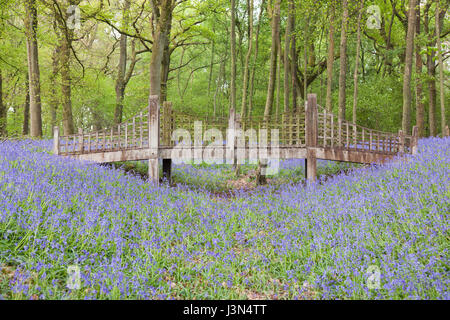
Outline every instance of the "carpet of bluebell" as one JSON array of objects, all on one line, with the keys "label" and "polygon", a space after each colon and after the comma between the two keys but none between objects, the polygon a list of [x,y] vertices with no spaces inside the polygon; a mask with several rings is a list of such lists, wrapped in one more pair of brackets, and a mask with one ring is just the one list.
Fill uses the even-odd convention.
[{"label": "carpet of bluebell", "polygon": [[[50,153],[51,141],[7,141],[0,144],[0,296],[6,299],[450,299],[450,237],[449,222],[450,200],[450,138],[428,138],[420,141],[419,153],[384,165],[355,168],[316,184],[306,184],[296,181],[275,186],[261,186],[224,199],[208,192],[207,188],[197,189],[181,184],[174,187],[165,185],[155,186],[140,178],[116,169],[54,156]],[[68,266],[78,266],[81,271],[81,288],[68,289]],[[369,270],[375,266],[379,270],[380,282],[377,288],[368,286]],[[196,175],[195,170],[181,165],[174,172],[180,175]],[[295,170],[300,162],[283,163],[281,168]],[[208,177],[220,176],[214,168],[203,168]]]}]

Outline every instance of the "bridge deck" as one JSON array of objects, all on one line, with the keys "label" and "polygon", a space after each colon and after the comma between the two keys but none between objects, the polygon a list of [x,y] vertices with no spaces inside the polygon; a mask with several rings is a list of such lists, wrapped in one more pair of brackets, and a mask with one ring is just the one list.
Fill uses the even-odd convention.
[{"label": "bridge deck", "polygon": [[[308,179],[315,180],[317,158],[321,159],[362,163],[381,163],[400,154],[415,153],[417,146],[417,130],[415,126],[412,135],[405,135],[401,130],[396,134],[372,130],[344,120],[340,120],[332,113],[317,105],[315,95],[310,94],[305,110],[292,111],[282,114],[280,118],[248,117],[240,118],[232,109],[228,118],[216,118],[194,115],[173,110],[170,102],[165,102],[160,110],[157,96],[150,96],[147,112],[141,112],[133,118],[110,129],[93,132],[84,132],[80,129],[79,134],[60,136],[58,127],[54,127],[54,153],[63,156],[104,163],[109,162],[141,160],[149,160],[149,173],[151,179],[158,181],[158,159],[164,159],[163,169],[170,171],[170,159],[177,159],[183,156],[189,159],[202,159],[206,153],[214,159],[226,160],[232,163],[240,160],[277,158],[281,159],[306,158]],[[207,147],[214,140],[214,146]],[[202,143],[203,139],[209,143]]]}]

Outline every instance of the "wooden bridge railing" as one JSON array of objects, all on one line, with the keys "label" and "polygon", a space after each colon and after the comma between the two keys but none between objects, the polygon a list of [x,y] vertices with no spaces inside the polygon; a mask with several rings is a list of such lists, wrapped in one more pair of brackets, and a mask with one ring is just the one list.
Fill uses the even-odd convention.
[{"label": "wooden bridge railing", "polygon": [[413,131],[413,135],[406,135],[400,130],[398,134],[379,131],[364,127],[345,120],[339,120],[337,116],[318,105],[318,146],[326,148],[332,148],[359,151],[380,153],[385,154],[412,153],[412,147],[415,142],[415,135],[416,131]]},{"label": "wooden bridge railing", "polygon": [[[195,132],[196,121],[201,121],[202,133],[211,128],[219,129],[228,148],[235,150],[237,140],[232,140],[230,145],[227,140],[237,138],[228,135],[227,129],[239,128],[243,130],[254,129],[258,135],[258,129],[267,129],[267,141],[269,148],[272,137],[272,129],[278,129],[277,146],[306,150],[307,168],[308,176],[314,179],[316,170],[316,158],[344,161],[359,162],[364,163],[382,161],[397,154],[416,153],[418,139],[417,130],[415,126],[412,135],[406,135],[401,131],[397,134],[383,132],[363,127],[345,120],[340,120],[333,114],[317,104],[315,94],[310,94],[305,108],[283,113],[281,119],[271,118],[267,119],[261,116],[241,117],[231,110],[229,117],[214,117],[191,114],[173,110],[171,102],[164,102],[161,110],[157,96],[150,96],[148,108],[129,120],[115,126],[111,129],[85,133],[81,129],[77,134],[60,136],[58,127],[54,127],[54,153],[65,156],[80,156],[85,159],[94,159],[100,162],[108,162],[129,160],[132,152],[137,159],[149,159],[149,176],[154,177],[158,176],[158,160],[163,149],[173,147],[172,135],[175,129],[183,129],[188,131],[192,139],[198,139]],[[163,172],[170,173],[171,159],[163,159]],[[244,144],[248,147],[249,140]],[[86,153],[93,156],[86,157]]]}]

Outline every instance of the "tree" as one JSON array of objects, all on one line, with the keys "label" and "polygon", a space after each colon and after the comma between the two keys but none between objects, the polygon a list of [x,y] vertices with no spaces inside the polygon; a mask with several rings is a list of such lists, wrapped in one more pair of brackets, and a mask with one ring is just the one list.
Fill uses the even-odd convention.
[{"label": "tree", "polygon": [[28,69],[29,81],[30,105],[30,133],[32,137],[38,137],[42,136],[42,126],[41,103],[40,74],[39,68],[37,34],[37,15],[36,0],[25,0],[24,4],[25,6],[25,18],[24,20],[26,37]]},{"label": "tree", "polygon": [[249,68],[249,64],[251,57],[253,41],[253,12],[254,2],[253,0],[249,0],[248,17],[249,31],[248,48],[247,53],[245,58],[244,71],[244,76],[242,92],[241,117],[245,117],[246,113],[247,100],[248,88]]},{"label": "tree", "polygon": [[360,5],[357,24],[357,40],[356,55],[355,60],[354,81],[354,86],[353,103],[352,122],[356,124],[357,114],[357,107],[358,85],[358,73],[359,59],[361,43],[361,21],[364,5],[364,0],[360,0]]},{"label": "tree", "polygon": [[403,97],[402,130],[406,133],[411,131],[411,82],[412,68],[413,52],[414,44],[415,22],[416,19],[415,14],[416,0],[410,0],[409,5],[408,22],[408,26],[406,40],[405,65],[404,69],[403,88]]},{"label": "tree", "polygon": [[287,112],[289,109],[290,82],[290,77],[292,76],[291,71],[289,56],[291,44],[291,36],[294,20],[294,0],[289,0],[288,7],[288,15],[286,27],[285,32],[285,37],[284,60],[283,59],[284,66],[284,112]]},{"label": "tree", "polygon": [[231,0],[231,33],[230,37],[231,57],[231,98],[230,103],[231,101],[230,109],[236,110],[236,34],[235,30],[236,26],[236,5],[235,0]]},{"label": "tree", "polygon": [[3,80],[2,71],[0,68],[0,137],[2,136],[6,136],[7,134],[6,126],[7,122],[7,110],[6,106],[3,102]]},{"label": "tree", "polygon": [[172,16],[172,12],[175,5],[175,0],[151,0],[151,3],[153,10],[152,14],[155,25],[153,36],[153,41],[150,65],[150,95],[156,95],[161,96],[161,70],[164,48],[168,40]]},{"label": "tree", "polygon": [[[125,33],[121,33],[119,43],[119,59],[117,75],[115,86],[116,100],[116,104],[114,116],[114,123],[118,124],[122,122],[123,114],[123,104],[125,92],[126,87],[132,75],[135,65],[137,61],[136,57],[135,40],[134,38],[131,43],[132,47],[131,62],[129,67],[127,71],[127,64],[128,52],[127,43],[128,37]],[[131,3],[129,0],[125,0],[124,5],[122,11],[122,29],[126,30],[127,26],[129,22],[129,11]]]},{"label": "tree", "polygon": [[346,98],[346,82],[347,60],[347,31],[349,14],[348,11],[348,0],[343,0],[343,13],[341,30],[340,49],[340,63],[339,86],[339,119],[345,120]]},{"label": "tree", "polygon": [[265,0],[262,0],[259,14],[258,19],[258,24],[255,37],[255,48],[254,55],[250,72],[249,94],[249,99],[248,116],[252,115],[253,105],[254,82],[255,77],[256,65],[259,49],[259,37],[261,26],[261,22],[264,10],[265,4]]},{"label": "tree", "polygon": [[[444,67],[442,55],[441,41],[440,28],[440,18],[441,14],[440,5],[440,1],[436,0],[436,25],[437,47],[438,58],[439,70],[440,96],[441,118],[441,132],[443,136],[446,129],[446,115],[445,111],[444,90]],[[445,13],[446,9],[441,11]]]},{"label": "tree", "polygon": [[326,105],[326,109],[331,112],[332,109],[332,85],[333,69],[334,59],[335,61],[334,54],[334,26],[335,14],[334,1],[332,1],[330,7],[330,21],[328,39],[328,46],[327,69],[327,84]]},{"label": "tree", "polygon": [[277,40],[280,35],[279,29],[280,21],[280,12],[281,0],[275,0],[274,7],[272,11],[272,37],[271,35],[272,42],[271,46],[270,67],[270,71],[268,84],[267,91],[266,102],[264,114],[264,118],[267,120],[270,116],[272,109],[274,96],[277,64],[277,59],[278,49]]},{"label": "tree", "polygon": [[[416,61],[415,67],[416,65],[415,73],[416,71],[416,123],[418,130],[418,135],[422,138],[424,135],[425,111],[423,99],[422,73],[422,68],[423,64],[421,52],[421,46],[419,42],[420,41],[416,41],[416,53],[415,57]],[[417,1],[416,20],[416,38],[420,36],[421,28],[421,22],[420,0]]]}]

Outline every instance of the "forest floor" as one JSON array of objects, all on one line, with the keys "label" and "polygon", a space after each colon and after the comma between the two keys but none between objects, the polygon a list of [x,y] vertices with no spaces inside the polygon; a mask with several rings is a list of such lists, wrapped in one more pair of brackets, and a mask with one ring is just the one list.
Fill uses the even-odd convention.
[{"label": "forest floor", "polygon": [[[282,161],[279,174],[270,178],[267,185],[255,186],[255,166],[243,165],[240,176],[235,177],[232,166],[190,165],[173,165],[173,186],[163,184],[156,186],[130,172],[147,172],[145,163],[127,164],[130,168],[114,168],[57,157],[51,154],[51,141],[8,141],[0,143],[0,299],[450,299],[449,281],[450,139],[431,138],[420,141],[418,154],[407,159],[378,166],[352,167],[345,164],[319,162],[320,183],[305,185],[303,160]],[[70,287],[69,271],[72,267],[79,270],[80,288]]]}]

